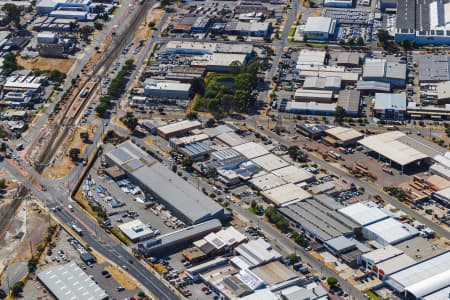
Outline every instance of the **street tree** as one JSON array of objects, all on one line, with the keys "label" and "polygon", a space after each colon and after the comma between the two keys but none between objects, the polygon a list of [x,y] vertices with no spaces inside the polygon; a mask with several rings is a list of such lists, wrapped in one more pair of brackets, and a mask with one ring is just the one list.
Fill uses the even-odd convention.
[{"label": "street tree", "polygon": [[365,44],[364,40],[361,36],[357,39],[356,43],[359,47],[363,47]]},{"label": "street tree", "polygon": [[69,152],[69,158],[73,161],[78,161],[79,157],[79,156],[81,152],[79,148],[71,148]]},{"label": "street tree", "polygon": [[17,5],[9,3],[5,3],[7,4],[3,5],[2,10],[5,14],[5,19],[7,23],[13,23],[17,28],[20,24],[20,19],[21,13],[20,9]]},{"label": "street tree", "polygon": [[337,123],[341,125],[347,115],[347,113],[345,109],[341,106],[336,106],[334,114],[336,124]]}]

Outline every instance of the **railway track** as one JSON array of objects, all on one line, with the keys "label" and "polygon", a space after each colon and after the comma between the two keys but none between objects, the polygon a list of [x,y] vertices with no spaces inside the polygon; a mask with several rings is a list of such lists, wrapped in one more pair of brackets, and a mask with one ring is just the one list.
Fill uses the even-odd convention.
[{"label": "railway track", "polygon": [[[44,151],[41,152],[41,156],[36,164],[34,165],[37,172],[41,174],[49,164],[52,159],[65,139],[70,136],[69,130],[74,126],[76,121],[92,97],[95,96],[94,92],[105,73],[111,66],[122,50],[129,42],[133,38],[133,34],[142,22],[148,11],[155,2],[146,0],[142,5],[138,6],[139,10],[132,20],[129,26],[113,39],[111,51],[105,51],[101,59],[95,65],[90,73],[85,80],[83,85],[77,92],[70,104],[67,105],[62,113],[62,117],[58,118],[55,128],[50,134]],[[81,91],[89,85],[89,93],[79,107],[75,113],[73,110],[73,103],[79,99]]]}]

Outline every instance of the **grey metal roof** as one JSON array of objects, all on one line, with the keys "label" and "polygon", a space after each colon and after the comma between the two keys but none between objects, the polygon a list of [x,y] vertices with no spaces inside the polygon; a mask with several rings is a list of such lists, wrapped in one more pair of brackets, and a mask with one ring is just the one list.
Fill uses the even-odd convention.
[{"label": "grey metal roof", "polygon": [[184,221],[188,223],[197,223],[208,219],[217,218],[223,219],[224,209],[210,198],[206,196],[195,188],[189,183],[185,181],[160,163],[157,163],[149,167],[144,167],[132,172],[132,176],[142,183],[162,200],[169,210],[175,210],[180,215],[184,216]]},{"label": "grey metal roof", "polygon": [[445,81],[450,80],[450,70],[449,63],[450,65],[449,59],[447,55],[421,55],[418,60],[419,66],[419,81],[423,82],[430,81]]},{"label": "grey metal roof", "polygon": [[37,274],[38,277],[57,299],[66,300],[93,300],[106,299],[108,296],[103,289],[100,288],[74,261],[63,265],[59,265],[42,271]]},{"label": "grey metal roof", "polygon": [[350,248],[352,247],[356,247],[355,242],[343,236],[338,236],[338,237],[331,239],[325,242],[328,246],[334,249],[339,252]]},{"label": "grey metal roof", "polygon": [[360,96],[360,92],[356,90],[343,90],[339,92],[338,105],[339,106],[343,107],[346,111],[351,112],[359,112],[360,108],[360,100],[361,100]]},{"label": "grey metal roof", "polygon": [[406,64],[402,64],[393,62],[388,62],[386,65],[386,72],[385,74],[386,78],[391,79],[397,79],[406,80]]},{"label": "grey metal roof", "polygon": [[357,82],[356,89],[359,90],[365,90],[383,92],[390,92],[391,88],[390,87],[390,83],[377,81],[365,81],[361,80]]},{"label": "grey metal roof", "polygon": [[376,93],[375,98],[375,102],[374,109],[376,110],[380,109],[381,110],[389,109],[402,110],[406,110],[406,105],[407,103],[405,94],[380,93]]}]

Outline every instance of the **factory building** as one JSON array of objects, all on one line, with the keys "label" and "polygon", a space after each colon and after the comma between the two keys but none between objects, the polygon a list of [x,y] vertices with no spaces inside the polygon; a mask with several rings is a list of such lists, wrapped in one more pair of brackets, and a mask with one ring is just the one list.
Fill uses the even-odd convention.
[{"label": "factory building", "polygon": [[190,99],[191,85],[190,83],[183,83],[175,81],[162,81],[150,79],[146,79],[143,85],[144,87],[144,95],[151,98],[176,99],[184,99],[182,100]]},{"label": "factory building", "polygon": [[353,0],[324,0],[324,7],[328,7],[343,8],[351,8],[353,5]]},{"label": "factory building", "polygon": [[303,33],[304,37],[308,40],[320,40],[324,41],[326,40],[333,39],[335,35],[336,28],[337,22],[333,19],[328,17],[324,17],[320,16],[321,17],[309,17],[303,29]]},{"label": "factory building", "polygon": [[201,128],[202,124],[199,121],[195,120],[192,121],[188,120],[182,120],[184,121],[177,122],[162,126],[158,127],[157,130],[158,135],[165,139],[169,139],[169,138],[181,136],[195,129]]},{"label": "factory building", "polygon": [[379,118],[383,120],[399,120],[401,121],[405,119],[407,114],[406,115],[407,103],[406,94],[379,93],[375,93],[375,102],[373,108],[373,113],[374,117]]},{"label": "factory building", "polygon": [[362,79],[366,81],[378,81],[388,83],[393,87],[404,88],[406,83],[406,64],[402,64],[395,62],[389,62],[385,59],[370,59],[366,58],[363,69]]},{"label": "factory building", "polygon": [[450,292],[450,250],[445,252],[421,261],[387,276],[385,283],[406,299],[422,299],[426,300],[439,299],[443,299],[447,298]]},{"label": "factory building", "polygon": [[199,191],[189,183],[185,181],[131,142],[128,141],[121,144],[115,149],[106,154],[107,162],[113,165],[117,165],[127,173],[130,179],[139,185],[143,189],[149,192],[175,216],[187,224],[196,224],[211,219],[227,220],[228,215],[221,206]]}]

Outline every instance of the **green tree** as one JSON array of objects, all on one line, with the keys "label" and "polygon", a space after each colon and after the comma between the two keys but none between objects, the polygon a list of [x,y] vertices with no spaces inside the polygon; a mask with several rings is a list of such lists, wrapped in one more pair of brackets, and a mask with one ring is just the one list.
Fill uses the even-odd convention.
[{"label": "green tree", "polygon": [[382,47],[386,47],[388,45],[390,37],[389,34],[390,33],[386,30],[380,30],[377,32],[377,36],[378,40],[382,46]]},{"label": "green tree", "polygon": [[357,39],[356,43],[359,47],[363,47],[365,44],[364,40],[361,36]]},{"label": "green tree", "polygon": [[182,162],[183,167],[189,168],[192,167],[193,163],[193,160],[189,158],[185,158]]},{"label": "green tree", "polygon": [[284,232],[285,231],[289,228],[289,223],[286,219],[282,218],[280,218],[280,220],[276,222],[276,226],[282,231]]},{"label": "green tree", "polygon": [[80,153],[81,153],[80,149],[76,148],[71,148],[69,152],[69,156],[72,161],[78,161]]},{"label": "green tree", "polygon": [[103,28],[103,23],[98,22],[94,22],[94,28],[97,30],[102,30]]},{"label": "green tree", "polygon": [[89,135],[88,132],[84,132],[84,130],[82,133],[81,131],[79,135],[81,140],[86,143],[89,139]]},{"label": "green tree", "polygon": [[0,145],[0,152],[5,152],[7,148],[6,145],[6,143],[1,142]]},{"label": "green tree", "polygon": [[20,9],[17,5],[9,3],[6,3],[2,8],[2,10],[5,14],[5,18],[6,22],[10,23],[12,22],[17,28],[20,24],[20,19],[21,13]]},{"label": "green tree", "polygon": [[411,43],[409,39],[405,38],[403,40],[402,38],[400,45],[405,49],[403,50],[407,50],[411,49]]},{"label": "green tree", "polygon": [[204,81],[202,77],[196,77],[192,80],[191,87],[191,88],[193,92],[202,96],[204,96],[203,95],[205,91],[205,85]]},{"label": "green tree", "polygon": [[172,168],[172,172],[176,173],[177,171],[177,165],[175,164],[173,164],[171,170]]},{"label": "green tree", "polygon": [[101,102],[96,106],[95,110],[98,115],[102,115],[107,111],[108,107],[108,103],[106,102]]},{"label": "green tree", "polygon": [[292,253],[288,255],[284,258],[287,259],[292,263],[295,263],[299,261],[299,257],[294,253]]},{"label": "green tree", "polygon": [[448,137],[450,137],[450,126],[446,127],[445,131]]},{"label": "green tree", "polygon": [[335,277],[331,277],[331,276],[327,278],[327,283],[330,287],[333,286],[337,285],[338,282],[336,278]]},{"label": "green tree", "polygon": [[300,151],[299,147],[295,145],[293,145],[288,148],[288,153],[291,159],[295,161],[297,160],[299,151]]},{"label": "green tree", "polygon": [[251,202],[251,205],[250,205],[253,210],[256,210],[258,206],[256,201],[254,198]]},{"label": "green tree", "polygon": [[211,119],[208,119],[205,125],[207,128],[211,128],[214,127],[214,126],[216,122],[214,118],[209,118]]},{"label": "green tree", "polygon": [[89,39],[89,35],[94,31],[93,27],[88,25],[83,25],[79,30],[80,37],[85,41],[88,41]]},{"label": "green tree", "polygon": [[134,131],[138,124],[138,120],[134,115],[132,112],[127,112],[126,114],[121,120],[123,123],[129,130]]},{"label": "green tree", "polygon": [[231,74],[239,74],[241,72],[242,64],[238,61],[234,61],[232,62],[231,62],[229,66],[229,70]]},{"label": "green tree", "polygon": [[196,120],[198,117],[198,113],[196,112],[190,112],[186,114],[186,118],[189,120]]},{"label": "green tree", "polygon": [[347,115],[346,110],[341,106],[336,106],[334,114],[336,124],[337,123],[341,125]]},{"label": "green tree", "polygon": [[341,47],[345,46],[345,40],[344,39],[340,39],[338,43]]},{"label": "green tree", "polygon": [[23,281],[19,281],[15,283],[14,284],[11,289],[11,293],[13,297],[17,297],[22,293],[24,285],[24,283]]},{"label": "green tree", "polygon": [[2,190],[6,188],[6,180],[3,178],[1,178],[0,181],[0,190]]},{"label": "green tree", "polygon": [[217,170],[216,168],[209,168],[206,174],[207,177],[209,178],[213,178],[214,180],[216,179],[218,175]]},{"label": "green tree", "polygon": [[3,74],[5,75],[9,75],[13,72],[17,70],[22,69],[22,67],[18,65],[16,57],[14,53],[12,52],[8,52],[3,58]]}]

